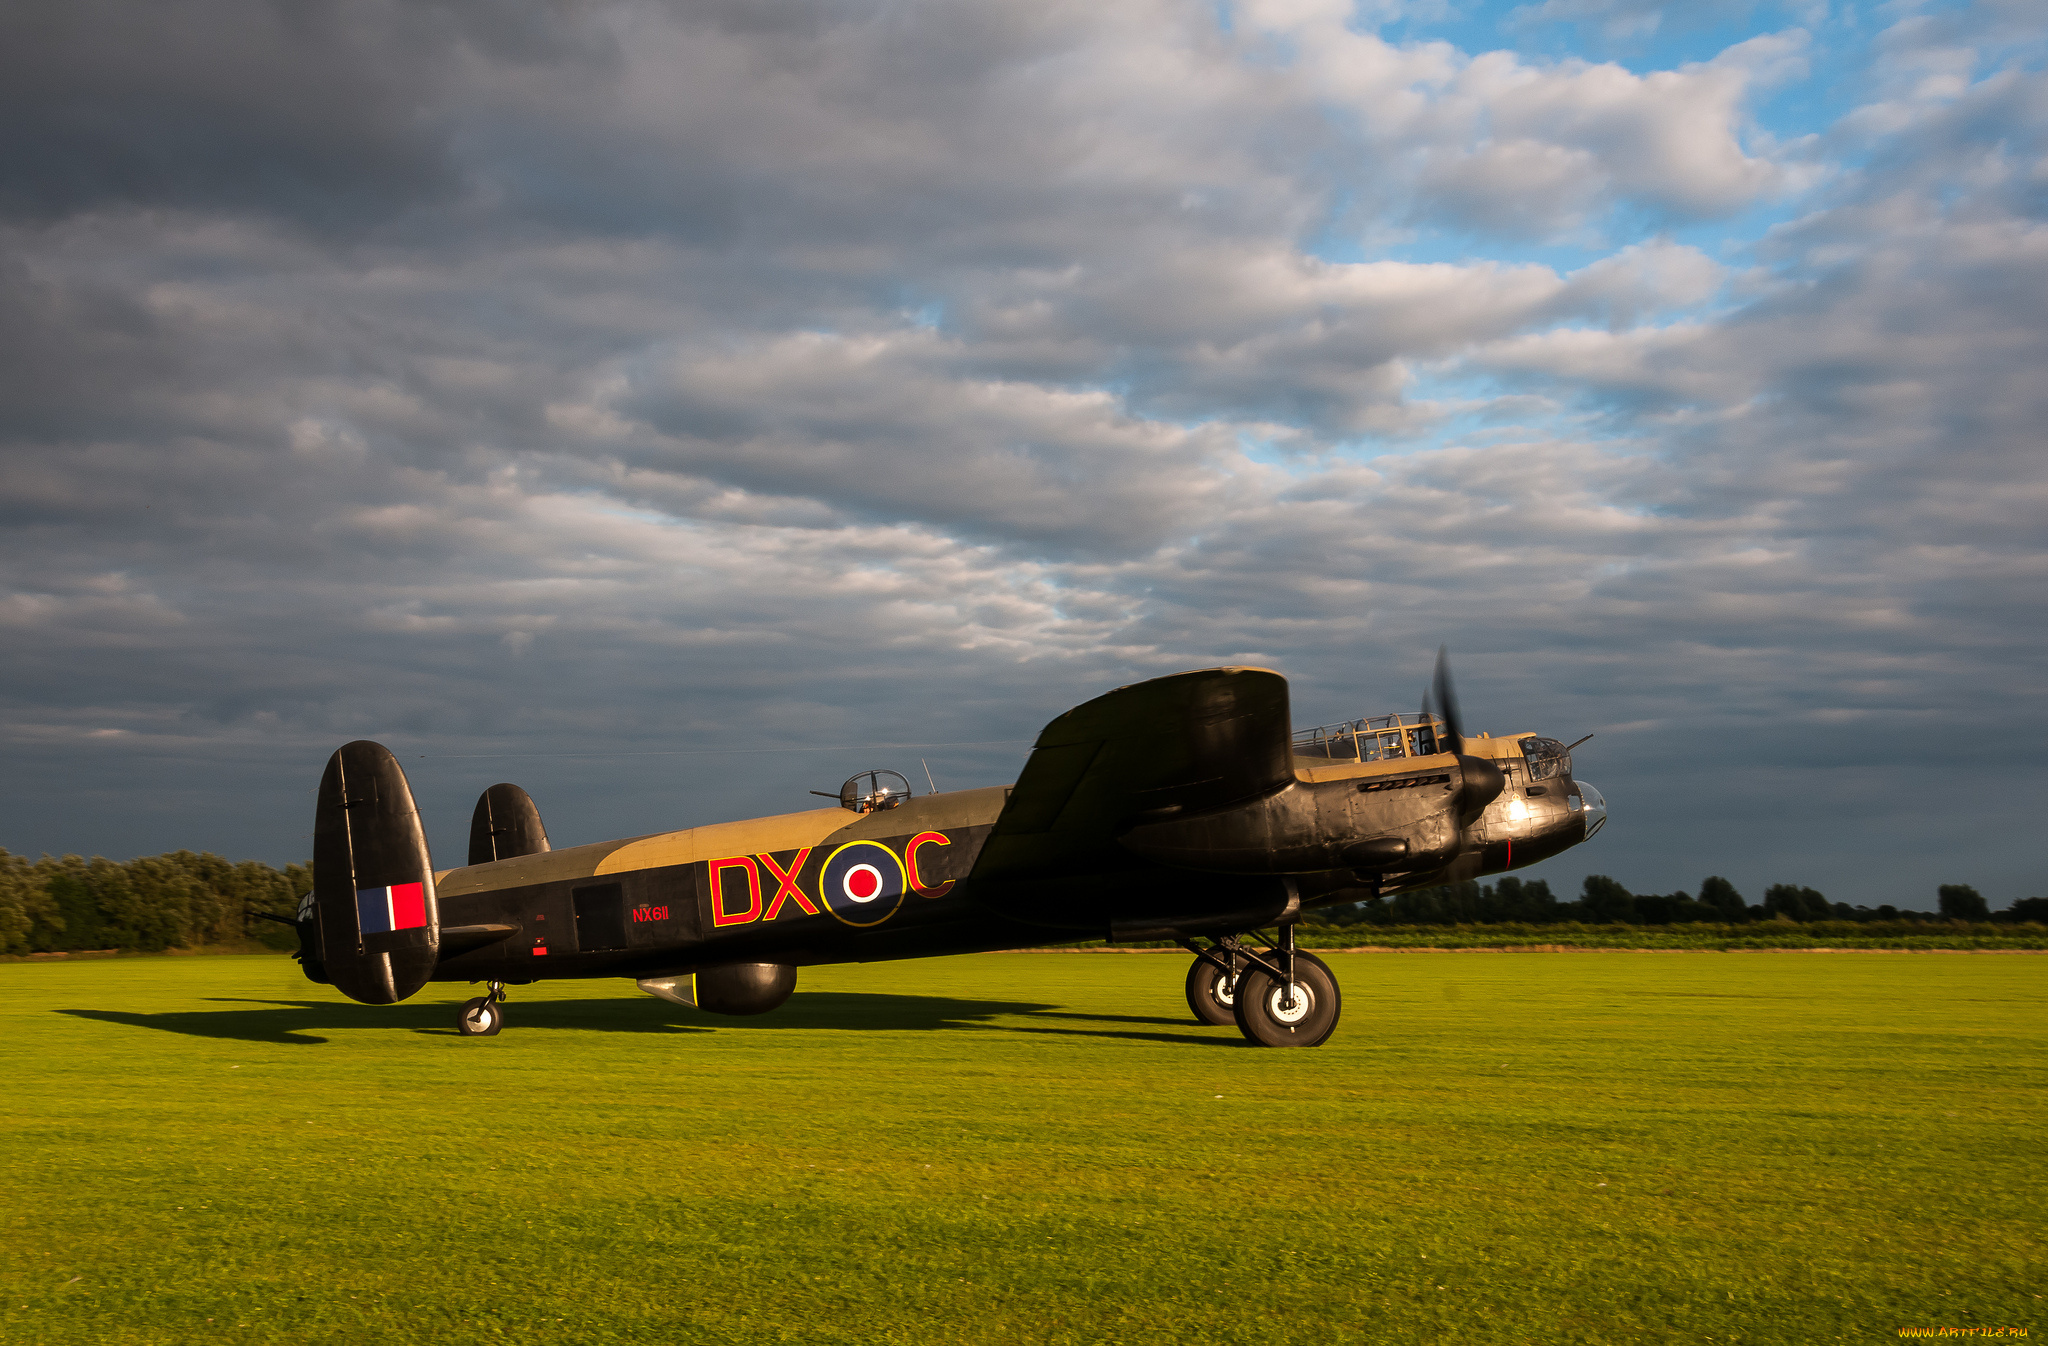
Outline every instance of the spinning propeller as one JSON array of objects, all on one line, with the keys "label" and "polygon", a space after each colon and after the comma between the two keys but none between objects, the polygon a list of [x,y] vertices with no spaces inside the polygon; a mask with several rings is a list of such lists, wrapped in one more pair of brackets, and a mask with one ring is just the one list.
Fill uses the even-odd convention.
[{"label": "spinning propeller", "polygon": [[1506,784],[1506,777],[1490,760],[1466,755],[1464,733],[1449,666],[1447,646],[1440,646],[1432,683],[1425,691],[1422,706],[1423,716],[1436,718],[1441,726],[1439,750],[1449,752],[1457,758],[1460,768],[1459,812],[1460,816],[1459,840],[1461,852],[1469,843],[1467,831],[1487,805],[1500,795]]},{"label": "spinning propeller", "polygon": [[1463,757],[1463,739],[1457,700],[1450,673],[1447,646],[1440,646],[1431,686],[1425,686],[1422,704],[1422,713],[1426,718],[1434,717],[1442,724],[1443,732],[1440,740],[1448,743],[1448,751]]}]

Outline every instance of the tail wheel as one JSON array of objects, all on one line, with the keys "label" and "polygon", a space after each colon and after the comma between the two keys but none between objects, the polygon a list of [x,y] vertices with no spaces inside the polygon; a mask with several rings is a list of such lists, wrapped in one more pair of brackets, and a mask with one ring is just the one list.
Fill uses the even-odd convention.
[{"label": "tail wheel", "polygon": [[[1328,966],[1315,956],[1298,951],[1293,955],[1294,981],[1291,993],[1287,984],[1259,966],[1248,966],[1238,980],[1235,998],[1235,1021],[1245,1037],[1256,1045],[1275,1047],[1311,1047],[1321,1045],[1334,1031],[1341,1012],[1341,998],[1336,980]],[[1269,953],[1266,960],[1277,962],[1277,956]]]},{"label": "tail wheel", "polygon": [[503,1005],[489,997],[478,997],[465,1002],[461,1009],[458,1021],[458,1032],[465,1036],[496,1036],[503,1028]]},{"label": "tail wheel", "polygon": [[1212,1027],[1235,1024],[1233,979],[1214,963],[1206,959],[1197,959],[1189,970],[1186,981],[1186,996],[1189,1007],[1198,1021]]}]

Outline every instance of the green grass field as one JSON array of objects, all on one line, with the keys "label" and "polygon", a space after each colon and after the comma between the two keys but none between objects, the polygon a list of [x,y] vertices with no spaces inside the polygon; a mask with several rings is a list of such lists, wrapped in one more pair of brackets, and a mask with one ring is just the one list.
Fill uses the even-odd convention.
[{"label": "green grass field", "polygon": [[[1298,927],[1299,946],[1317,950],[1383,948],[1494,949],[1615,949],[1725,951],[1744,949],[1782,950],[1841,949],[1901,951],[1971,950],[2048,951],[2048,929],[2037,923],[1885,922],[1794,922],[1763,921],[1737,925],[1691,923],[1666,926],[1502,923],[1455,926],[1379,926],[1364,924],[1336,927],[1309,925]],[[1173,948],[1168,941],[1144,947]]]},{"label": "green grass field", "polygon": [[1900,1328],[2002,1326],[2047,1333],[2041,1123],[2048,1114],[2048,957],[1897,954],[1332,954],[1348,999],[1337,1037],[1319,1051],[1260,1051],[1185,1014],[1181,956],[1031,953],[805,971],[792,1004],[758,1020],[715,1019],[603,982],[516,989],[502,1038],[456,1037],[451,986],[388,1009],[350,1004],[276,956],[138,959],[0,967],[5,1072],[0,1339],[10,1343],[225,1342],[1807,1342],[1898,1340]]}]

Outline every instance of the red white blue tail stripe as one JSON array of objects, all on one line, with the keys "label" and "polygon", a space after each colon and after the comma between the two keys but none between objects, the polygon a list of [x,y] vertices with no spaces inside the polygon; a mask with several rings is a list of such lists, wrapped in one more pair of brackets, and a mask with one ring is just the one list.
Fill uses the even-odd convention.
[{"label": "red white blue tail stripe", "polygon": [[361,933],[365,934],[380,933],[424,927],[427,923],[424,884],[417,882],[356,891]]}]

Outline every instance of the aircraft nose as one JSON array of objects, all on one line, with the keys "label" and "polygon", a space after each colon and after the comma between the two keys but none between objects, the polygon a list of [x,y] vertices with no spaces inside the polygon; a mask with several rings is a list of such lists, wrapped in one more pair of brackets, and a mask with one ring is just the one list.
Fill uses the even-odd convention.
[{"label": "aircraft nose", "polygon": [[1588,782],[1574,778],[1573,783],[1577,792],[1571,801],[1574,810],[1582,813],[1586,824],[1585,838],[1589,839],[1605,824],[1607,817],[1606,802],[1603,795]]}]

